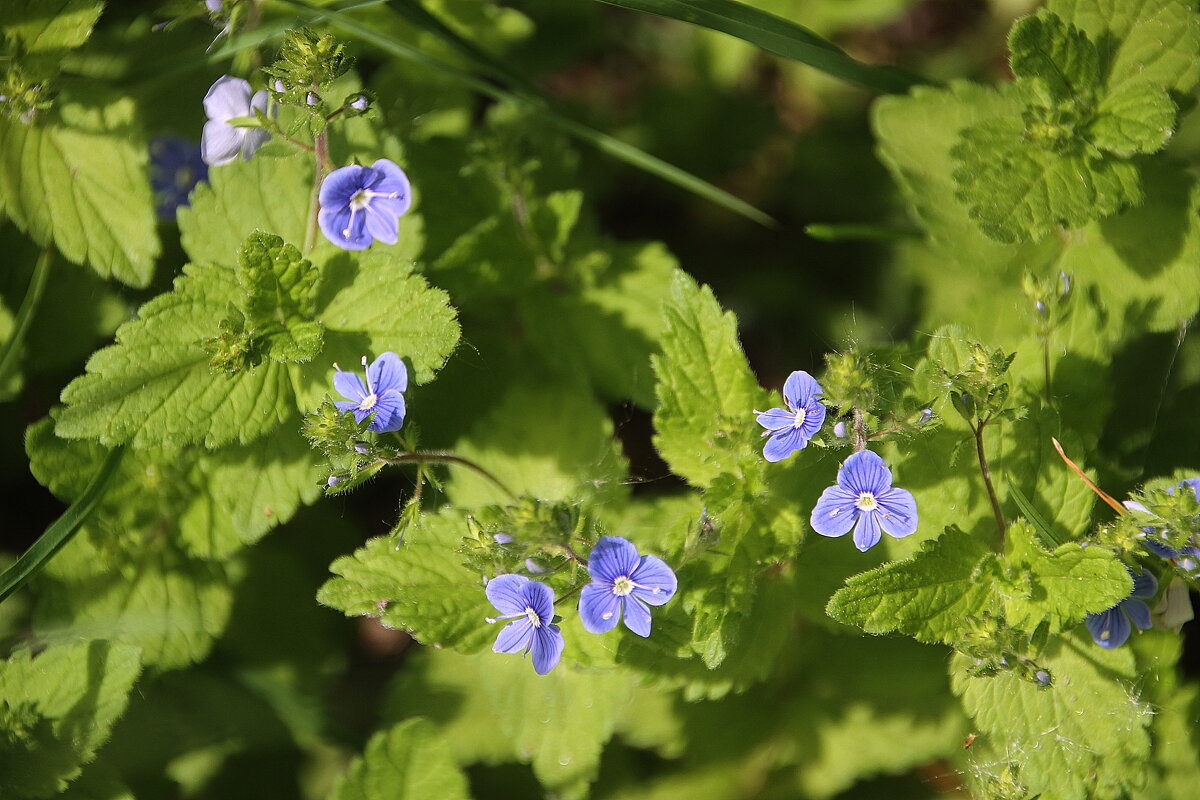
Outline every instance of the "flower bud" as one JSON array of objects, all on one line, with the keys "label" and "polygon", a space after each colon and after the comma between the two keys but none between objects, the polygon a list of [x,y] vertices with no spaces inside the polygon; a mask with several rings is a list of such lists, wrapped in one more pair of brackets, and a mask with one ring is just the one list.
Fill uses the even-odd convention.
[{"label": "flower bud", "polygon": [[305,102],[307,106],[311,107],[315,107],[321,102],[321,98],[314,92],[309,92],[307,93]]},{"label": "flower bud", "polygon": [[361,112],[365,112],[370,105],[369,100],[365,95],[359,94],[348,105],[355,110]]},{"label": "flower bud", "polygon": [[840,439],[847,439],[847,430],[845,421],[838,421],[833,427],[833,434]]}]

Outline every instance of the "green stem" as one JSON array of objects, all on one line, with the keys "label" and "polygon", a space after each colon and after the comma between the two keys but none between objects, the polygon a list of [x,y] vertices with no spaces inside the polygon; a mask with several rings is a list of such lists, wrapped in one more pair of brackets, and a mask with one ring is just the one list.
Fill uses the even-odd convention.
[{"label": "green stem", "polygon": [[48,561],[69,541],[93,512],[108,489],[110,481],[122,459],[124,447],[120,446],[110,451],[99,471],[80,497],[68,508],[18,560],[0,575],[0,603],[9,597],[45,566]]},{"label": "green stem", "polygon": [[1052,403],[1051,360],[1050,356],[1051,346],[1051,339],[1052,333],[1048,331],[1043,338],[1043,366],[1044,380],[1045,400],[1048,405]]},{"label": "green stem", "polygon": [[315,156],[314,179],[310,202],[310,212],[306,232],[304,252],[309,252],[315,247],[318,233],[319,196],[321,185],[329,166],[328,139],[326,130],[323,129],[315,138],[315,146],[313,150]]},{"label": "green stem", "polygon": [[1003,551],[1006,527],[1004,519],[991,477],[990,469],[985,455],[983,439],[983,432],[986,421],[978,418],[977,425],[971,426],[973,431],[979,465],[991,506],[998,532],[999,551]]},{"label": "green stem", "polygon": [[446,451],[420,451],[416,452],[402,453],[393,457],[382,459],[388,463],[412,463],[423,464],[436,463],[457,465],[465,467],[475,472],[489,481],[512,499],[517,499],[517,495],[497,478],[481,466],[472,461],[456,454]]},{"label": "green stem", "polygon": [[0,353],[0,391],[8,380],[18,361],[18,355],[41,300],[47,282],[53,257],[53,246],[47,245],[36,262],[29,286],[16,318],[12,335]]}]

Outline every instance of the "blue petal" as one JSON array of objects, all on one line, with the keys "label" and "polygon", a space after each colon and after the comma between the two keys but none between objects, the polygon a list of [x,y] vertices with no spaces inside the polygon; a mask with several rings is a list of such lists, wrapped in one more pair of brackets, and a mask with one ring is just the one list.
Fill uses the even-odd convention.
[{"label": "blue petal", "polygon": [[855,505],[858,496],[851,494],[841,487],[836,485],[827,488],[818,500],[811,513],[810,524],[814,531],[823,536],[834,537],[843,536],[854,527],[859,511]]},{"label": "blue petal", "polygon": [[374,191],[389,194],[396,193],[396,198],[388,198],[389,212],[398,217],[406,213],[411,206],[412,194],[410,181],[404,171],[393,162],[387,159],[378,159],[372,166],[375,176],[370,188]]},{"label": "blue petal", "polygon": [[1187,486],[1191,488],[1197,501],[1200,501],[1200,478],[1190,478],[1182,481],[1179,485],[1180,487]]},{"label": "blue petal", "polygon": [[764,412],[757,412],[756,419],[758,423],[769,431],[776,431],[790,429],[794,423],[795,413],[786,409],[776,407]]},{"label": "blue petal", "polygon": [[1128,617],[1120,611],[1119,607],[1114,607],[1098,614],[1088,614],[1086,625],[1095,643],[1107,649],[1114,649],[1119,647],[1127,641],[1131,632],[1131,626]]},{"label": "blue petal", "polygon": [[1141,541],[1144,546],[1160,557],[1166,559],[1174,559],[1180,557],[1180,552],[1158,538],[1156,534],[1152,533],[1148,533]]},{"label": "blue petal", "polygon": [[1152,624],[1151,615],[1151,611],[1147,604],[1140,599],[1128,598],[1118,605],[1129,617],[1135,626],[1143,630],[1150,628]]},{"label": "blue petal", "polygon": [[805,407],[805,419],[801,429],[806,440],[811,439],[821,428],[825,420],[827,411],[825,407],[818,402],[813,402]]},{"label": "blue petal", "polygon": [[588,569],[591,576],[595,581],[612,586],[619,577],[629,577],[639,564],[639,555],[635,546],[626,539],[619,537],[601,537],[588,557]]},{"label": "blue petal", "polygon": [[791,408],[799,408],[808,406],[811,400],[822,393],[822,389],[815,379],[807,372],[802,370],[792,372],[786,380],[783,389],[783,393],[785,400]]},{"label": "blue petal", "polygon": [[879,542],[881,538],[881,534],[877,510],[861,513],[854,530],[853,539],[855,546],[861,551],[865,552]]},{"label": "blue petal", "polygon": [[839,470],[836,482],[856,497],[865,492],[870,493],[878,497],[891,487],[892,473],[882,458],[868,449],[853,454],[847,458]]},{"label": "blue petal", "polygon": [[203,105],[207,119],[224,123],[231,119],[250,115],[251,91],[250,84],[244,79],[226,75],[221,77],[210,87],[203,101]]},{"label": "blue petal", "polygon": [[326,177],[322,183],[318,198],[321,208],[336,210],[349,209],[351,198],[363,188],[364,167],[357,165],[350,165],[332,171]]},{"label": "blue petal", "polygon": [[493,651],[499,653],[514,653],[528,650],[532,643],[535,629],[528,618],[522,618],[509,623],[499,633],[493,647]]},{"label": "blue petal", "polygon": [[371,363],[367,370],[368,378],[370,385],[375,392],[379,394],[392,389],[402,392],[407,389],[408,377],[406,366],[396,353],[388,351],[381,354]]},{"label": "blue petal", "polygon": [[514,574],[505,574],[496,577],[489,581],[485,589],[485,593],[488,599],[503,615],[516,614],[524,614],[527,606],[527,602],[524,588],[531,581],[526,577]]},{"label": "blue petal", "polygon": [[372,410],[376,413],[367,429],[377,433],[384,433],[401,429],[405,418],[406,408],[404,397],[397,391],[391,390],[379,396],[375,405]]},{"label": "blue petal", "polygon": [[396,215],[390,213],[381,201],[372,200],[363,211],[366,231],[376,240],[386,244],[393,245],[398,242],[398,220]]},{"label": "blue petal", "polygon": [[578,608],[582,624],[588,632],[600,634],[610,631],[618,624],[621,616],[621,598],[614,593],[610,585],[599,583],[591,583],[582,589]]},{"label": "blue petal", "polygon": [[[373,240],[364,230],[362,213],[352,214],[349,208],[340,209],[332,208],[322,208],[318,214],[318,222],[323,233],[330,242],[344,249],[351,250],[359,250],[368,248]],[[347,237],[346,233],[348,228],[350,232]]]},{"label": "blue petal", "polygon": [[626,627],[634,633],[644,638],[649,636],[651,631],[651,613],[649,607],[633,594],[626,598],[624,609],[624,622]]},{"label": "blue petal", "polygon": [[1158,583],[1154,574],[1147,569],[1141,573],[1134,576],[1133,590],[1130,597],[1141,598],[1153,598],[1157,592]]},{"label": "blue petal", "polygon": [[358,404],[366,398],[368,393],[360,377],[355,373],[337,369],[333,378],[334,388],[344,397]]},{"label": "blue petal", "polygon": [[554,591],[545,584],[529,579],[522,590],[525,600],[525,605],[532,608],[539,617],[544,627],[552,622],[554,615]]},{"label": "blue petal", "polygon": [[677,578],[672,569],[658,557],[651,555],[642,556],[639,564],[629,577],[637,584],[632,593],[652,606],[661,606],[671,599],[677,589]]},{"label": "blue petal", "polygon": [[916,531],[918,524],[918,514],[914,497],[909,491],[899,488],[891,488],[876,497],[879,507],[878,524],[884,532],[896,538],[900,538],[910,535]]},{"label": "blue petal", "polygon": [[535,630],[532,645],[532,661],[536,674],[543,675],[549,673],[558,663],[564,648],[564,641],[560,628],[556,625],[549,625]]},{"label": "blue petal", "polygon": [[345,412],[354,410],[359,408],[360,403],[350,400],[344,400],[342,401],[334,401],[334,404],[340,411]]},{"label": "blue petal", "polygon": [[769,462],[775,463],[783,460],[799,450],[805,448],[808,442],[801,429],[789,428],[772,435],[764,447],[763,454],[765,459]]}]

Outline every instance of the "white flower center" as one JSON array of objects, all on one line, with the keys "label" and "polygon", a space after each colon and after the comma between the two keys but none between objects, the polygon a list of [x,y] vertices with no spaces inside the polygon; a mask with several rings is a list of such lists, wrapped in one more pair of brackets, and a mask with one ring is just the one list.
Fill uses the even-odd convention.
[{"label": "white flower center", "polygon": [[874,494],[870,492],[860,492],[855,504],[858,509],[862,511],[871,511],[877,509],[878,502]]},{"label": "white flower center", "polygon": [[632,592],[636,585],[628,576],[621,576],[614,581],[613,588],[613,592],[618,596],[627,596]]},{"label": "white flower center", "polygon": [[796,409],[793,424],[793,428],[800,428],[804,425],[807,413],[805,408]]},{"label": "white flower center", "polygon": [[399,197],[399,192],[382,193],[363,188],[353,194],[350,199],[349,206],[351,212],[347,227],[342,232],[344,237],[348,239],[352,236],[355,216],[358,212],[369,208],[371,201],[377,197],[383,197],[389,199],[395,199]]},{"label": "white flower center", "polygon": [[525,613],[531,625],[536,629],[541,627],[542,623],[539,614],[530,606],[526,606]]},{"label": "white flower center", "polygon": [[365,411],[373,409],[379,400],[377,393],[372,392],[360,403],[359,408]]}]

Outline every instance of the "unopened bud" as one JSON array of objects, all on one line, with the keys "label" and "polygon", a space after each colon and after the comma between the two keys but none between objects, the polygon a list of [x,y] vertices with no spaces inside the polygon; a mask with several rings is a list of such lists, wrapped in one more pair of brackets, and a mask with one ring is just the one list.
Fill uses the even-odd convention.
[{"label": "unopened bud", "polygon": [[845,421],[838,421],[833,427],[834,436],[840,439],[847,439],[847,430]]},{"label": "unopened bud", "polygon": [[349,103],[350,107],[360,112],[365,112],[369,106],[369,99],[364,95],[360,94],[353,100]]},{"label": "unopened bud", "polygon": [[310,107],[314,107],[318,105],[321,101],[320,97],[314,92],[309,91],[306,97],[306,104]]}]

